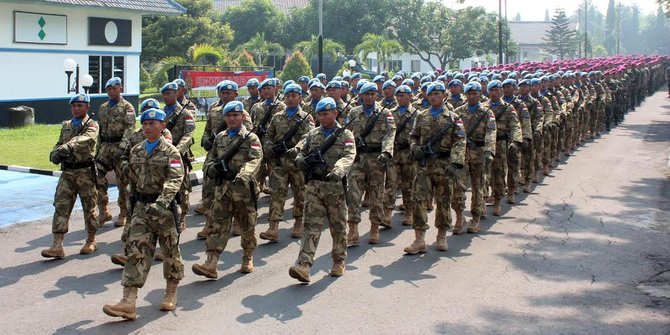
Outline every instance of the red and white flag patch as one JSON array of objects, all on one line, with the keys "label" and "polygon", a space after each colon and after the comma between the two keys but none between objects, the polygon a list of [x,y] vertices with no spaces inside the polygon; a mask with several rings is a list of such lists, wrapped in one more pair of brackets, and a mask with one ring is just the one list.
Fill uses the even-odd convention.
[{"label": "red and white flag patch", "polygon": [[179,160],[171,160],[170,163],[170,167],[173,168],[180,168],[181,166],[181,161]]},{"label": "red and white flag patch", "polygon": [[261,145],[258,143],[251,143],[251,145],[250,145],[252,149],[260,150],[261,149]]},{"label": "red and white flag patch", "polygon": [[345,139],[344,141],[344,145],[347,146],[352,146],[354,145],[354,141],[351,139]]}]

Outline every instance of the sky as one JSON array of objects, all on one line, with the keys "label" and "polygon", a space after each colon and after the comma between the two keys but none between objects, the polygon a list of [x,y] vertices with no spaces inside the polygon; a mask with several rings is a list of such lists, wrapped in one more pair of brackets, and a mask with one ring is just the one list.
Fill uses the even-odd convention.
[{"label": "sky", "polygon": [[[552,18],[555,7],[561,6],[566,12],[568,16],[575,12],[579,6],[583,6],[584,0],[507,0],[507,16],[510,21],[517,13],[521,13],[521,20],[526,21],[543,21],[545,17],[545,11],[549,8],[549,14]],[[446,4],[457,8],[468,6],[482,6],[489,11],[498,12],[498,0],[465,0],[464,5],[456,5],[456,1],[452,0],[443,0]],[[655,14],[659,5],[656,0],[624,0],[621,4],[630,5],[637,4],[641,11],[641,15],[651,14]],[[606,14],[608,4],[610,0],[590,0],[598,9],[601,13]],[[503,0],[503,16],[504,14],[504,6],[505,0]],[[620,0],[615,0],[616,5]]]}]

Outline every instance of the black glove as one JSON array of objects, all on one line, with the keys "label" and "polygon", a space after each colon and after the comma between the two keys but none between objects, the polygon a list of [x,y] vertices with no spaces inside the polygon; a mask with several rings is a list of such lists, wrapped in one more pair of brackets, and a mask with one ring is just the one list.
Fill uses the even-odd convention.
[{"label": "black glove", "polygon": [[234,184],[240,185],[244,186],[248,179],[248,178],[245,177],[238,174],[233,181]]},{"label": "black glove", "polygon": [[303,171],[307,171],[309,169],[309,165],[305,157],[301,156],[298,156],[295,160],[295,164],[299,169]]},{"label": "black glove", "polygon": [[211,142],[209,138],[203,137],[201,141],[201,145],[206,151],[210,151],[213,147],[213,143]]},{"label": "black glove", "polygon": [[263,153],[266,158],[270,158],[274,156],[273,147],[274,146],[264,145],[263,146]]},{"label": "black glove", "polygon": [[383,165],[387,165],[391,160],[391,156],[390,154],[386,152],[382,152],[377,158],[377,161]]},{"label": "black glove", "polygon": [[57,151],[55,150],[51,152],[50,156],[50,160],[52,163],[57,165],[61,163],[62,162],[62,158],[59,156]]},{"label": "black glove", "polygon": [[130,173],[130,166],[128,162],[126,161],[122,161],[121,164],[121,171],[124,176],[128,176]]},{"label": "black glove", "polygon": [[286,153],[284,145],[280,145],[282,144],[280,143],[273,145],[271,149],[272,149],[273,154],[278,157],[279,157],[285,154]]},{"label": "black glove", "polygon": [[531,146],[532,140],[529,138],[525,138],[522,143],[522,148],[525,149],[529,149]]},{"label": "black glove", "polygon": [[285,155],[287,159],[295,160],[295,159],[299,153],[300,152],[299,149],[294,147],[288,150]]},{"label": "black glove", "polygon": [[66,144],[63,144],[56,149],[58,155],[64,158],[68,157],[70,154],[71,149],[69,148],[71,147]]},{"label": "black glove", "polygon": [[211,178],[215,178],[219,176],[221,169],[220,164],[219,162],[215,162],[214,164],[207,165],[204,172],[205,172],[206,175]]},{"label": "black glove", "polygon": [[326,179],[328,179],[330,181],[340,181],[343,179],[336,174],[332,172],[331,172],[326,175]]},{"label": "black glove", "polygon": [[508,146],[508,150],[510,151],[514,151],[518,150],[520,142],[516,142],[512,141]]},{"label": "black glove", "polygon": [[425,155],[424,150],[423,152],[423,147],[418,145],[414,147],[412,151],[412,158],[417,161],[423,159]]}]

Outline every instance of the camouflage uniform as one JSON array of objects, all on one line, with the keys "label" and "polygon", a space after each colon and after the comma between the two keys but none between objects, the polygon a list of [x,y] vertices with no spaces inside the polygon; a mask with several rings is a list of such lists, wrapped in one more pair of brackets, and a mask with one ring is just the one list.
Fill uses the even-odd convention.
[{"label": "camouflage uniform", "polygon": [[542,134],[542,144],[535,147],[540,150],[536,153],[537,169],[542,170],[544,165],[545,174],[548,174],[548,168],[550,153],[552,133],[551,130],[554,119],[554,115],[551,101],[545,96],[539,94],[535,95],[531,96],[538,100],[543,111],[542,126],[543,131]]},{"label": "camouflage uniform", "polygon": [[352,131],[357,141],[367,122],[372,116],[377,118],[371,131],[364,140],[367,146],[361,148],[357,147],[357,153],[355,161],[348,176],[348,202],[349,206],[348,215],[349,231],[348,244],[358,244],[358,225],[361,220],[360,209],[362,197],[364,192],[370,193],[370,198],[376,200],[371,204],[370,213],[370,218],[373,233],[383,222],[384,210],[382,201],[377,201],[383,198],[386,167],[379,162],[377,158],[382,153],[393,155],[393,144],[396,127],[392,113],[387,109],[382,108],[380,103],[376,103],[369,115],[365,111],[363,106],[354,107],[350,112],[348,119],[356,118],[347,128]]},{"label": "camouflage uniform", "polygon": [[253,105],[260,101],[260,97],[258,96],[251,96],[247,97],[242,101],[244,106],[245,111],[251,111]]},{"label": "camouflage uniform", "polygon": [[536,167],[541,167],[539,154],[542,152],[543,113],[543,109],[539,100],[534,98],[529,94],[525,96],[521,95],[519,98],[527,107],[528,112],[530,116],[530,122],[532,134],[532,145],[526,148],[522,148],[521,153],[523,158],[524,172],[523,178],[526,184],[526,190],[528,190],[530,183],[536,175]]},{"label": "camouflage uniform", "polygon": [[[391,111],[397,126],[394,144],[394,154],[392,160],[387,169],[385,195],[384,194],[385,220],[388,225],[390,225],[391,213],[395,206],[398,185],[400,185],[405,212],[403,222],[404,225],[412,225],[413,219],[414,202],[412,198],[412,184],[416,176],[416,163],[411,160],[410,139],[410,134],[416,118],[419,113],[413,106],[409,106],[402,114],[397,106]],[[399,128],[404,124],[403,129]]]},{"label": "camouflage uniform", "polygon": [[197,112],[197,107],[192,101],[188,99],[185,96],[181,98],[183,99],[177,99],[177,103],[178,103],[182,106],[186,106],[185,109],[190,111],[193,116],[195,116]]},{"label": "camouflage uniform", "polygon": [[117,223],[118,226],[123,225],[127,215],[128,191],[128,182],[127,177],[121,171],[120,158],[123,152],[128,146],[128,138],[135,128],[135,111],[133,105],[121,97],[115,104],[110,101],[104,103],[100,106],[98,115],[100,128],[96,151],[96,163],[98,170],[97,182],[96,186],[98,195],[98,203],[100,219],[105,220],[102,216],[110,215],[107,208],[109,199],[107,193],[108,183],[106,177],[106,172],[114,170],[116,177],[119,191],[118,200],[120,211],[119,219]]},{"label": "camouflage uniform", "polygon": [[[283,218],[285,201],[290,183],[293,191],[293,216],[297,223],[302,227],[304,200],[303,191],[305,184],[303,172],[296,167],[292,157],[286,157],[285,152],[279,158],[272,148],[275,144],[279,144],[292,127],[298,127],[291,138],[285,144],[285,150],[290,149],[305,138],[306,134],[314,127],[314,121],[311,115],[299,108],[294,115],[290,118],[286,110],[273,115],[264,140],[265,157],[272,163],[272,173],[270,177],[270,186],[272,190],[269,217],[272,232],[276,232],[276,226]],[[295,236],[299,237],[297,231]]]},{"label": "camouflage uniform", "polygon": [[180,152],[184,166],[183,181],[180,191],[180,204],[181,210],[180,223],[185,229],[185,217],[188,211],[189,205],[189,194],[192,190],[189,174],[191,170],[191,162],[194,158],[190,148],[194,141],[195,121],[193,116],[189,110],[176,103],[171,113],[167,112],[169,108],[167,105],[163,109],[167,115],[165,122],[172,135],[172,143]]},{"label": "camouflage uniform", "polygon": [[[329,228],[333,242],[331,256],[334,262],[345,262],[347,243],[346,237],[347,207],[346,196],[344,186],[340,180],[334,181],[328,181],[326,177],[330,172],[344,179],[350,171],[356,155],[354,137],[351,131],[345,129],[331,147],[323,153],[322,157],[326,164],[314,167],[312,171],[312,179],[306,181],[305,192],[305,224],[301,247],[296,264],[310,267],[313,263],[316,250],[318,246],[325,219],[328,219]],[[309,131],[304,141],[295,146],[300,150],[299,157],[305,157],[312,151],[316,150],[327,138],[322,127],[318,127]]]},{"label": "camouflage uniform", "polygon": [[[264,140],[264,135],[261,127],[265,127],[265,132],[269,126],[272,116],[268,117],[266,125],[261,125],[262,122],[269,110],[273,115],[284,111],[286,107],[284,103],[278,100],[276,102],[276,106],[272,107],[273,100],[266,100],[254,104],[250,112],[253,125],[252,131],[258,136],[262,143]],[[261,161],[256,179],[259,183],[263,184],[266,177],[268,177],[270,173],[270,164],[265,156]]]},{"label": "camouflage uniform", "polygon": [[[156,242],[158,241],[165,258],[163,265],[164,278],[168,281],[180,281],[184,275],[184,268],[179,248],[179,235],[177,231],[174,213],[170,210],[170,206],[183,184],[184,171],[179,150],[172,145],[169,140],[161,137],[158,144],[150,155],[145,148],[146,142],[142,142],[131,149],[130,154],[129,169],[130,189],[136,199],[125,246],[125,252],[128,257],[128,261],[124,267],[121,286],[139,288],[143,287],[152,264]],[[149,208],[153,205],[164,209],[160,215],[152,215]]]},{"label": "camouflage uniform", "polygon": [[514,193],[519,182],[519,178],[521,174],[522,163],[522,153],[524,150],[531,151],[530,149],[532,144],[533,135],[531,121],[531,116],[525,103],[515,96],[503,97],[504,101],[512,106],[515,110],[519,119],[521,131],[522,139],[525,143],[517,147],[513,147],[509,150],[507,164],[508,168],[507,179],[507,191],[508,201],[510,203],[514,201]]},{"label": "camouflage uniform", "polygon": [[98,228],[97,217],[95,210],[97,197],[95,176],[93,168],[95,147],[98,134],[98,124],[86,115],[80,126],[74,126],[71,120],[65,121],[62,126],[59,138],[51,153],[52,158],[63,146],[68,148],[68,157],[61,164],[62,175],[60,175],[53,203],[55,210],[52,222],[52,233],[57,234],[66,234],[69,229],[69,218],[78,194],[81,199],[84,215],[86,231],[90,234],[95,234]]}]

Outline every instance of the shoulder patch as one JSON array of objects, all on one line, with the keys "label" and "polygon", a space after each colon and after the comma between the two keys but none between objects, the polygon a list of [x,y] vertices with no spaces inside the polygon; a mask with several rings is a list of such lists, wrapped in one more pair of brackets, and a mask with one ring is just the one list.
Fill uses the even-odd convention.
[{"label": "shoulder patch", "polygon": [[496,120],[494,115],[489,115],[487,127],[492,130],[496,129]]}]

